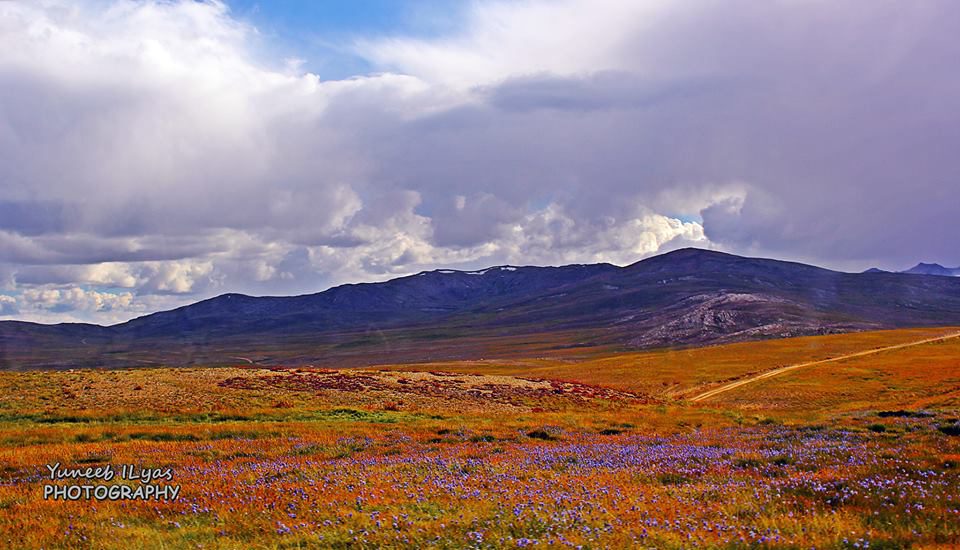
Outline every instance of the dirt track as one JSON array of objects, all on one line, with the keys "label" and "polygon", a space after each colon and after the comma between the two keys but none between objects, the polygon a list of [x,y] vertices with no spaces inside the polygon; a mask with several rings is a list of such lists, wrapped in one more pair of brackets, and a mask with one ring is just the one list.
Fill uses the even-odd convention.
[{"label": "dirt track", "polygon": [[757,375],[730,383],[699,394],[689,400],[693,402],[703,401],[730,390],[765,379],[777,376],[796,369],[870,355],[894,350],[947,340],[960,337],[960,332],[948,335],[880,348],[854,353],[822,360],[795,364],[782,367]]}]

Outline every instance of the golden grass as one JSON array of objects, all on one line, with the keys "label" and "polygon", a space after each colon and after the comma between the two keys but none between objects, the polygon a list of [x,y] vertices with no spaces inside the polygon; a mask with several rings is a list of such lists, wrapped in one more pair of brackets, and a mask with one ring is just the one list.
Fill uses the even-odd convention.
[{"label": "golden grass", "polygon": [[825,409],[833,412],[860,409],[954,407],[960,406],[960,338],[928,344],[802,368],[779,376],[730,390],[711,399],[718,404],[759,409],[787,409],[796,410]]},{"label": "golden grass", "polygon": [[686,349],[610,354],[584,359],[562,359],[550,358],[517,360],[457,361],[407,365],[382,365],[377,368],[395,370],[434,370],[465,373],[493,374],[568,380],[665,397],[688,396],[703,388],[791,364],[830,358],[855,352],[911,342],[957,332],[957,328],[942,327],[938,328],[906,329],[783,339]]}]

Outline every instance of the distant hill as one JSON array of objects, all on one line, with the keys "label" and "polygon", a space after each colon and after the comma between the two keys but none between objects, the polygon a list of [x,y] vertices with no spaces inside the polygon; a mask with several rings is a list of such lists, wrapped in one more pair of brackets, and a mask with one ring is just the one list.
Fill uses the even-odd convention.
[{"label": "distant hill", "polygon": [[949,276],[960,276],[960,267],[956,268],[948,268],[936,263],[919,263],[915,266],[901,273],[926,275]]},{"label": "distant hill", "polygon": [[[943,276],[960,277],[960,267],[956,268],[948,268],[936,263],[922,263],[922,262],[909,269],[897,272],[896,273],[919,275],[930,275]],[[893,273],[891,272],[874,267],[862,272],[865,273]]]},{"label": "distant hill", "polygon": [[0,321],[0,368],[131,366],[151,364],[360,364],[488,357],[508,350],[530,354],[547,354],[578,347],[605,346],[620,349],[694,345],[909,326],[960,325],[960,278],[879,272],[843,273],[797,263],[744,257],[697,249],[682,249],[622,267],[604,264],[539,267],[499,266],[477,271],[435,270],[380,283],[348,284],[310,295],[287,297],[255,297],[231,293],[109,327],[77,324],[46,325]]}]

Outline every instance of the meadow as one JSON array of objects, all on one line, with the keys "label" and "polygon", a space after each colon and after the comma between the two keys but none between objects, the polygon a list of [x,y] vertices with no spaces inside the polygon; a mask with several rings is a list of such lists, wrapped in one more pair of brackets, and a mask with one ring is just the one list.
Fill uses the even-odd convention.
[{"label": "meadow", "polygon": [[[960,339],[801,369],[693,403],[688,398],[701,390],[790,363],[832,357],[951,332],[929,329],[778,340],[694,349],[534,358],[381,366],[366,369],[280,368],[166,368],[0,373],[0,546],[15,548],[499,548],[503,547],[658,548],[954,548],[960,544]],[[181,493],[176,501],[44,501],[46,463],[77,467],[135,465],[170,469]]]}]

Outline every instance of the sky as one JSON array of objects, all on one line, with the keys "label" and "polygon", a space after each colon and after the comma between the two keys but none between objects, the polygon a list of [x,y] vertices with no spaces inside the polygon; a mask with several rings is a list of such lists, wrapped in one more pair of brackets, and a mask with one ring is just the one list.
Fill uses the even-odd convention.
[{"label": "sky", "polygon": [[903,1],[750,0],[548,0],[213,1],[0,1],[0,319],[110,324],[228,292],[280,295],[316,292],[345,282],[380,281],[429,269],[606,262],[625,265],[665,251],[691,246],[813,263],[840,270],[904,269],[920,261],[960,266],[960,154],[960,3],[951,0]]}]

